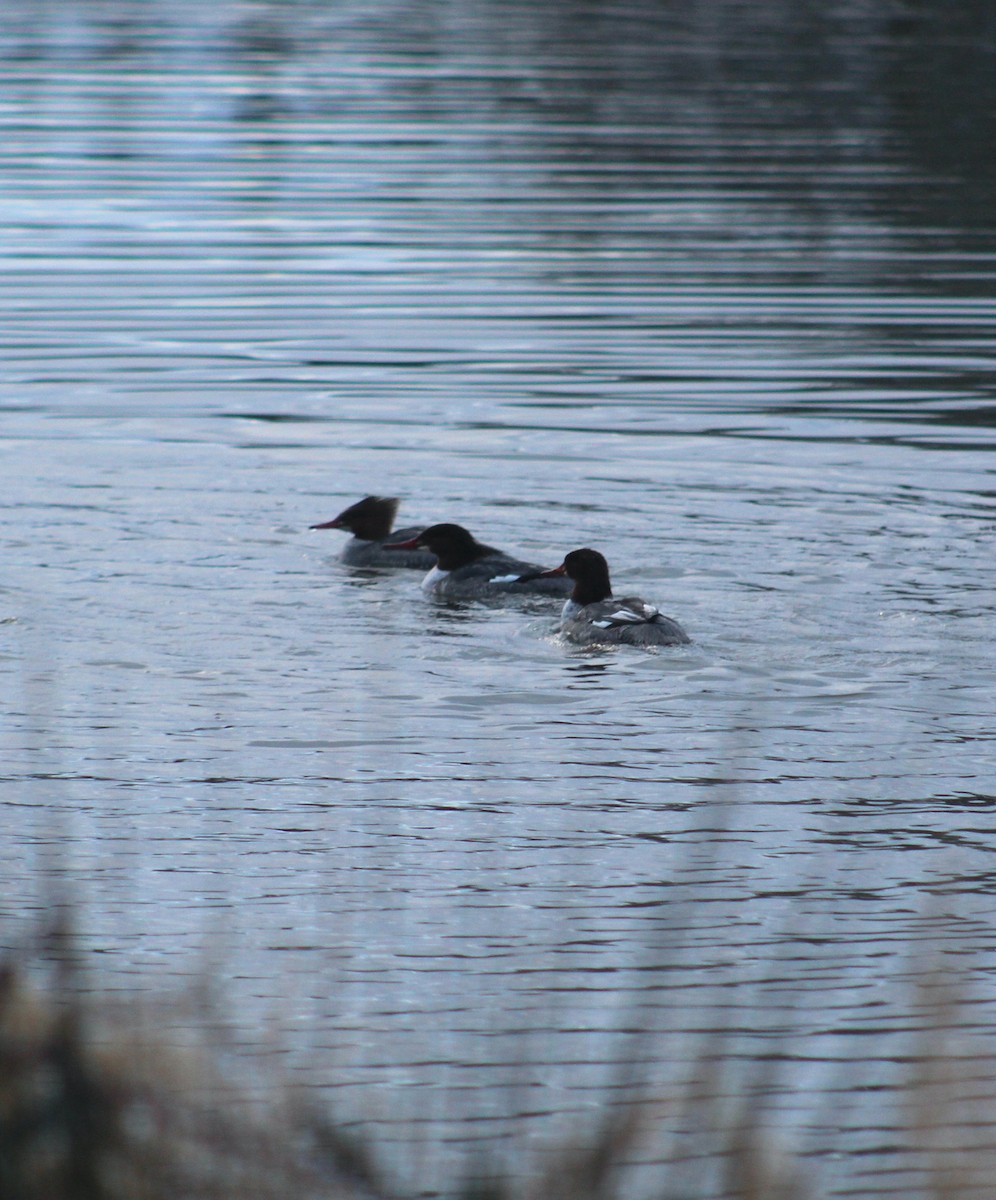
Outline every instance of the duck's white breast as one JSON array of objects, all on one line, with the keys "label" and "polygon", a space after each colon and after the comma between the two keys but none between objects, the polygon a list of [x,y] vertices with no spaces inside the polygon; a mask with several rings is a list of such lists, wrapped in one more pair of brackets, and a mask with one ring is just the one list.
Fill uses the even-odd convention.
[{"label": "duck's white breast", "polygon": [[440,589],[449,577],[450,572],[441,570],[438,564],[433,566],[423,579],[421,586],[424,591],[430,592]]}]

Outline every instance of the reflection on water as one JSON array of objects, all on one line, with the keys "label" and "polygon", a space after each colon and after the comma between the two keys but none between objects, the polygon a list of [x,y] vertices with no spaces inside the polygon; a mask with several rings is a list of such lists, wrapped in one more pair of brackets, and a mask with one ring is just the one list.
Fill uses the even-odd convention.
[{"label": "reflection on water", "polygon": [[[499,1156],[595,1111],[634,1059],[666,1087],[693,1055],[700,1030],[720,1030],[746,1075],[778,1054],[766,1103],[821,1170],[827,1194],[914,1195],[917,1163],[902,1114],[903,1062],[917,1055],[918,989],[935,965],[970,999],[965,1023],[992,1026],[992,778],[993,300],[991,21],[987,5],[873,4],[550,5],[30,3],[14,0],[0,29],[4,242],[0,382],[5,490],[0,666],[7,684],[4,944],[25,939],[56,875],[86,899],[85,930],[112,987],[158,988],[199,974],[207,945],[233,986],[233,1018],[253,1033],[276,1010],[287,1029],[286,1064],[397,1147],[445,1134],[449,1149],[419,1177],[427,1190],[453,1175],[448,1157]],[[603,548],[617,580],[680,618],[696,645],[658,654],[564,647],[548,606],[432,605],[407,573],[350,572],[335,560],[341,536],[306,528],[369,491],[402,495],[406,520],[460,520],[487,541],[550,565],[577,544]],[[951,114],[948,62],[971,81]],[[991,1095],[991,1059],[980,1052],[974,1088]],[[668,1033],[649,1055],[628,1029]]]}]

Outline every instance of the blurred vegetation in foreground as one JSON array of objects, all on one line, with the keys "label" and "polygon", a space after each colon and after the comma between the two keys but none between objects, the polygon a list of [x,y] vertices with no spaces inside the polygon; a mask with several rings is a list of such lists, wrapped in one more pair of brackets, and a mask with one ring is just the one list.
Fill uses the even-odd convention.
[{"label": "blurred vegetation in foreground", "polygon": [[[207,1021],[184,1047],[167,1040],[148,1007],[85,987],[71,938],[60,934],[39,961],[8,960],[0,966],[0,1200],[310,1200],[400,1200],[376,1166],[377,1148],[348,1135],[289,1084],[274,1084],[261,1099],[233,1081],[224,1051]],[[701,1055],[684,1083],[667,1096],[632,1084],[574,1144],[550,1147],[537,1170],[514,1180],[493,1172],[453,1181],[446,1200],[605,1200],[635,1196],[666,1200],[813,1200],[819,1195],[804,1162],[785,1149],[776,1129],[765,1128],[756,1089],[731,1084],[719,1037]],[[961,1132],[975,1123],[994,1128],[993,1113],[965,1093],[965,1057],[950,1051],[944,1031],[960,1028],[954,1005],[942,999],[924,1036],[924,1053],[913,1062],[903,1110],[908,1114],[907,1144],[920,1155],[924,1194],[932,1200],[964,1200],[995,1195],[991,1136],[968,1153]],[[674,1128],[694,1131],[675,1154]]]}]

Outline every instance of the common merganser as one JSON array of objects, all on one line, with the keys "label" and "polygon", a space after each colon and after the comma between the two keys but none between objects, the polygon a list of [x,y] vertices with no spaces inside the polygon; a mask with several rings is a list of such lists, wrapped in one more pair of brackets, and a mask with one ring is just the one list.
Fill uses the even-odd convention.
[{"label": "common merganser", "polygon": [[348,565],[371,567],[400,567],[427,570],[434,566],[435,557],[428,551],[411,550],[401,553],[386,553],[383,546],[389,541],[410,540],[420,532],[422,527],[415,526],[391,532],[400,499],[370,495],[350,506],[331,520],[310,526],[311,529],[345,529],[354,534],[340,553],[341,560]]},{"label": "common merganser", "polygon": [[561,631],[568,639],[581,644],[608,643],[639,645],[682,645],[691,643],[691,639],[678,623],[638,597],[613,598],[607,561],[601,553],[589,548],[579,548],[568,553],[560,566],[544,572],[537,578],[568,577],[575,583],[561,614]]},{"label": "common merganser", "polygon": [[386,545],[385,550],[393,552],[409,552],[426,547],[435,558],[435,564],[421,583],[426,593],[457,598],[472,598],[508,594],[566,595],[570,586],[567,580],[544,577],[541,568],[514,558],[499,550],[478,542],[469,531],[458,525],[445,523],[431,526],[409,540]]}]

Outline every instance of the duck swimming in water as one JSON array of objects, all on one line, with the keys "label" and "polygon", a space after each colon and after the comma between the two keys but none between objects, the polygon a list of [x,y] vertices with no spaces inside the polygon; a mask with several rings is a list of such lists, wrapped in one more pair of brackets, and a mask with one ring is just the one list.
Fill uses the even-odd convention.
[{"label": "duck swimming in water", "polygon": [[613,598],[607,561],[601,553],[588,547],[569,552],[560,566],[541,573],[538,578],[566,577],[573,581],[573,589],[561,613],[561,632],[570,640],[581,644],[688,645],[692,640],[677,622],[661,613],[657,608],[638,597]]},{"label": "duck swimming in water", "polygon": [[427,550],[413,550],[388,553],[384,548],[387,542],[412,540],[423,527],[415,526],[391,532],[399,503],[398,498],[370,495],[347,508],[332,520],[310,526],[311,529],[346,529],[353,535],[343,548],[340,557],[343,562],[351,566],[403,568],[428,570],[435,564],[435,557]]},{"label": "duck swimming in water", "polygon": [[435,564],[422,582],[423,589],[429,594],[454,598],[478,598],[512,594],[566,595],[571,587],[566,579],[546,576],[541,568],[510,556],[502,551],[479,542],[469,531],[460,525],[444,523],[431,526],[408,540],[385,546],[385,552],[410,552],[422,549],[429,550],[434,557]]}]

